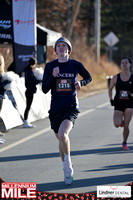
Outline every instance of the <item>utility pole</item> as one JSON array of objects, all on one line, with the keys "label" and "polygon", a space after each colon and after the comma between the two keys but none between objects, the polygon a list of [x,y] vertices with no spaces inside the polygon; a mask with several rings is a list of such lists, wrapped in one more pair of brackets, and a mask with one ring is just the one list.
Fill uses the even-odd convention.
[{"label": "utility pole", "polygon": [[100,13],[101,9],[101,0],[95,0],[95,57],[97,62],[99,62],[100,56],[100,43],[101,29],[101,11]]}]

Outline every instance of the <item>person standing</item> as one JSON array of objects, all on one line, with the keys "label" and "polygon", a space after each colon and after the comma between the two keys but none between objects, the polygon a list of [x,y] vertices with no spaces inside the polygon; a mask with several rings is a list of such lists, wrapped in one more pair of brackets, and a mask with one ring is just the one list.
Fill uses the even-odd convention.
[{"label": "person standing", "polygon": [[26,89],[25,93],[26,99],[26,108],[24,114],[24,120],[23,127],[26,128],[32,128],[34,127],[31,123],[30,124],[28,120],[28,116],[31,106],[31,105],[33,101],[34,94],[36,93],[37,89],[36,85],[42,81],[40,80],[39,80],[35,77],[34,72],[35,69],[37,64],[37,60],[33,57],[32,56],[29,60],[29,63],[25,70],[25,83]]},{"label": "person standing", "polygon": [[[129,136],[130,131],[129,129],[129,125],[131,121],[133,113],[133,74],[131,74],[131,62],[130,58],[126,57],[123,57],[121,60],[121,65],[120,63],[121,71],[121,72],[113,77],[111,80],[110,85],[108,91],[108,93],[111,105],[114,106],[114,114],[113,116],[114,126],[118,128],[119,127],[123,127],[123,139],[122,146],[123,150],[127,150],[129,149],[127,145],[127,140]],[[113,93],[112,91],[115,86],[116,92],[116,93],[113,100]]]},{"label": "person standing", "polygon": [[[5,99],[5,95],[6,91],[5,86],[11,82],[8,80],[4,80],[3,77],[5,73],[4,67],[5,69],[5,63],[4,58],[0,53],[0,111],[1,113],[3,102],[4,97]],[[1,138],[0,139],[0,144],[3,144],[5,140]],[[1,121],[3,121],[2,118]],[[5,132],[7,131],[6,129]]]},{"label": "person standing", "polygon": [[[73,180],[73,174],[74,172],[71,160],[70,153],[70,143],[69,134],[74,125],[76,119],[78,118],[79,108],[77,96],[77,91],[75,90],[80,90],[82,86],[84,86],[89,83],[90,83],[92,79],[90,74],[83,65],[83,64],[75,60],[70,58],[70,54],[72,50],[72,46],[69,40],[65,38],[61,37],[55,43],[54,48],[58,58],[46,64],[42,84],[42,91],[46,94],[51,89],[51,104],[49,112],[49,117],[51,125],[51,128],[54,132],[56,136],[59,141],[59,148],[60,154],[63,164],[64,176],[64,180],[66,185],[70,185]],[[78,73],[83,79],[78,82],[77,77]]]},{"label": "person standing", "polygon": [[0,111],[1,111],[3,103],[3,99],[5,98],[5,91],[6,91],[4,87],[8,82],[9,81],[3,81],[3,76],[5,72],[4,69],[5,64],[4,63],[4,58],[0,53]]}]

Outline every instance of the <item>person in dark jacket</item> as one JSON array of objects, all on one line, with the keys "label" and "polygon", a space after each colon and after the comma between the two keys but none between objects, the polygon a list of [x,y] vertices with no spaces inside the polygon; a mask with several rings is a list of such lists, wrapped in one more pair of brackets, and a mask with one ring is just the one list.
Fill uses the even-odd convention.
[{"label": "person in dark jacket", "polygon": [[[111,105],[114,106],[114,114],[113,119],[115,127],[122,127],[123,129],[123,139],[122,146],[123,150],[128,150],[129,148],[127,145],[127,138],[128,140],[130,130],[129,129],[129,125],[131,121],[133,113],[133,74],[131,74],[131,62],[130,58],[126,57],[123,57],[121,60],[120,67],[121,65],[121,72],[118,74],[114,75],[112,79],[111,80],[108,92],[109,97]],[[113,90],[114,86],[116,91],[114,98],[113,97]]]},{"label": "person in dark jacket", "polygon": [[[59,38],[55,44],[55,51],[58,57],[58,59],[52,61],[46,64],[43,77],[42,88],[43,92],[46,93],[51,89],[51,106],[49,112],[49,117],[51,125],[51,129],[54,131],[56,136],[59,141],[59,149],[61,157],[63,162],[64,178],[66,185],[70,185],[73,180],[73,173],[74,171],[72,165],[70,154],[70,145],[69,134],[74,124],[79,112],[78,102],[77,95],[77,90],[89,83],[92,79],[90,74],[87,70],[83,65],[83,64],[77,61],[70,58],[70,54],[72,50],[71,42],[65,38]],[[78,81],[77,78],[78,74],[84,79]]]},{"label": "person in dark jacket", "polygon": [[33,57],[32,56],[29,60],[29,63],[25,70],[25,83],[26,89],[25,93],[26,99],[26,108],[24,114],[24,122],[23,127],[26,128],[33,128],[34,126],[30,123],[28,121],[28,116],[31,106],[31,105],[33,101],[34,94],[36,93],[37,89],[36,85],[42,81],[38,80],[37,79],[34,74],[34,70],[35,70],[37,64],[37,60]]}]

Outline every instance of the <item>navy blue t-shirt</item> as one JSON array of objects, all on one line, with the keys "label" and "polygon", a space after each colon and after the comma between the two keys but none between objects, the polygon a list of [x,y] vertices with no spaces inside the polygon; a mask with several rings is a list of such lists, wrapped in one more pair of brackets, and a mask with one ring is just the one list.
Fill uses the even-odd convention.
[{"label": "navy blue t-shirt", "polygon": [[[58,59],[55,60],[50,62],[46,64],[44,72],[43,80],[42,85],[42,89],[44,93],[47,93],[51,88],[51,105],[50,112],[56,112],[65,111],[69,109],[74,109],[78,108],[78,105],[77,92],[76,92],[74,84],[77,79],[78,74],[84,79],[80,81],[82,86],[88,84],[92,79],[90,74],[81,63],[75,60],[71,59],[70,59],[66,62],[62,63],[58,62]],[[56,78],[51,74],[53,74],[53,70],[55,67],[59,67],[59,73]]]}]

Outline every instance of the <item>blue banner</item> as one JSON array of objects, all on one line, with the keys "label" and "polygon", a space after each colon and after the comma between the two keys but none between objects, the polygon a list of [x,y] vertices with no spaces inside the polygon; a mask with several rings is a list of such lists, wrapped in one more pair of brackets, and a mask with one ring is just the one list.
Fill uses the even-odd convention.
[{"label": "blue banner", "polygon": [[36,1],[34,0],[13,0],[12,3],[13,24],[14,41],[13,45],[14,51],[14,55],[15,55],[14,59],[16,71],[17,74],[21,75],[28,63],[30,57],[36,57]]}]

